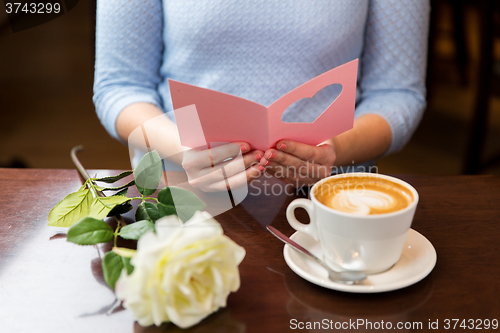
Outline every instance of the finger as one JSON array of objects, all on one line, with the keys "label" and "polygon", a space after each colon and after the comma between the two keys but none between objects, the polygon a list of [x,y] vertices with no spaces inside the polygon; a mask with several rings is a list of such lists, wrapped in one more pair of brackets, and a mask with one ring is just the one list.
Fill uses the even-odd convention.
[{"label": "finger", "polygon": [[253,151],[245,154],[236,156],[236,157],[219,164],[213,166],[214,170],[223,169],[227,177],[229,177],[243,171],[248,168],[252,165],[257,163],[253,154]]},{"label": "finger", "polygon": [[261,176],[264,168],[259,169],[259,163],[253,159],[255,158],[250,154],[243,155],[243,160],[239,160],[237,157],[234,162],[232,162],[224,166],[224,172],[227,177],[231,177],[244,171],[245,171],[247,175],[248,181],[251,181],[251,177],[256,176],[257,178]]},{"label": "finger", "polygon": [[188,174],[188,181],[191,186],[198,188],[204,191],[208,191],[208,192],[221,190],[225,189],[226,185],[222,186],[223,182],[225,185],[225,177],[221,168],[220,170],[214,171],[202,176],[198,174],[193,177],[192,175]]},{"label": "finger", "polygon": [[255,163],[255,164],[251,166],[246,170],[247,182],[248,183],[252,182],[252,181],[257,179],[261,177],[264,173],[264,167],[261,166],[257,163]]},{"label": "finger", "polygon": [[212,166],[212,163],[210,153],[208,149],[202,150],[193,149],[189,149],[183,153],[182,166],[188,173],[191,170],[200,170]]},{"label": "finger", "polygon": [[[290,140],[281,140],[277,142],[276,146],[278,150],[293,155],[302,160],[322,164],[327,164],[332,157],[330,154],[334,154],[333,147],[328,145],[316,146],[309,145],[297,142]],[[329,149],[332,152],[328,152]]]},{"label": "finger", "polygon": [[331,172],[331,167],[324,166],[319,164],[307,162],[299,167],[283,165],[275,162],[269,161],[265,167],[265,171],[270,174],[277,178],[281,179],[302,180],[300,181],[314,182],[325,177],[329,176]]},{"label": "finger", "polygon": [[210,149],[210,152],[212,160],[213,165],[216,165],[221,163],[229,159],[234,158],[240,154],[241,154],[241,149],[240,145],[233,143],[227,143]]},{"label": "finger", "polygon": [[211,167],[222,162],[240,155],[241,149],[249,150],[249,145],[243,142],[241,143],[229,143],[214,147],[214,148],[200,150],[196,149],[191,149],[184,152],[182,164],[183,168],[187,171],[192,170],[200,170]]},{"label": "finger", "polygon": [[240,156],[233,159],[214,166],[217,170],[220,166],[221,167],[225,168],[225,172],[230,176],[250,167],[253,165],[258,164],[264,154],[264,152],[260,150],[254,150],[256,151],[251,151],[242,155],[243,167],[241,165]]},{"label": "finger", "polygon": [[207,175],[218,170],[223,169],[223,171],[226,175],[226,177],[229,177],[243,171],[248,168],[252,165],[258,163],[255,159],[253,152],[248,153],[243,155],[244,156],[238,155],[237,157],[216,165],[207,167],[200,169],[193,168],[189,170],[188,175],[193,179],[198,177],[202,177]]},{"label": "finger", "polygon": [[264,171],[269,174],[279,179],[294,178],[296,169],[292,168],[292,170],[288,170],[287,167],[277,163],[269,161],[265,167],[264,166]]},{"label": "finger", "polygon": [[247,153],[252,149],[250,145],[246,142],[234,142],[232,143],[240,146],[240,149],[243,154]]},{"label": "finger", "polygon": [[244,171],[227,178],[227,182],[229,186],[230,190],[234,191],[248,185],[252,181],[259,178],[263,175],[263,171],[259,170],[257,165],[254,165]]},{"label": "finger", "polygon": [[243,156],[246,168],[256,163],[259,163],[263,156],[264,156],[264,152],[261,150],[254,150],[244,154],[243,155]]},{"label": "finger", "polygon": [[257,164],[244,171],[231,176],[232,177],[224,177],[224,179],[220,179],[211,183],[196,183],[195,181],[193,186],[195,186],[199,188],[206,192],[212,192],[229,190],[235,190],[241,188],[249,183],[254,180],[259,178],[263,175],[263,171],[259,170]]},{"label": "finger", "polygon": [[211,148],[211,152],[212,158],[214,165],[223,162],[229,158],[233,158],[237,156],[241,153],[245,153],[250,151],[250,145],[245,142],[236,142],[232,143],[227,143],[220,145]]},{"label": "finger", "polygon": [[[242,155],[238,155],[238,156],[222,163],[215,165],[214,164],[214,169],[217,170],[222,169],[226,177],[229,177],[238,173],[243,172],[246,168],[244,157]],[[252,157],[246,157],[249,161]]]},{"label": "finger", "polygon": [[[214,164],[215,169],[222,167],[227,168],[229,165],[231,168],[227,170],[231,175],[241,171],[241,170],[249,167],[262,158],[264,152],[260,150],[253,150],[255,151],[250,151],[241,155],[238,155],[232,158],[229,158],[223,161],[222,163]],[[244,167],[240,168],[238,163],[240,163],[239,160],[242,156]],[[232,161],[239,161],[236,163]],[[258,160],[257,157],[255,157],[258,156]]]},{"label": "finger", "polygon": [[255,161],[260,162],[260,160],[264,157],[265,153],[263,151],[257,150],[256,150],[254,155]]},{"label": "finger", "polygon": [[288,167],[299,168],[308,167],[309,162],[301,159],[293,155],[277,150],[273,149],[269,149],[264,155],[264,156],[260,161],[261,165],[265,166],[269,165],[270,162],[274,162],[282,165]]}]

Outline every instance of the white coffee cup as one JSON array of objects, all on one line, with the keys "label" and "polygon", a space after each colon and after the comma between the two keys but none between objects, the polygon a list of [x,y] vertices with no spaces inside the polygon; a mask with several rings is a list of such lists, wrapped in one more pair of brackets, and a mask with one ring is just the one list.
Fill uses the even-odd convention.
[{"label": "white coffee cup", "polygon": [[[310,192],[310,199],[296,199],[288,206],[286,214],[289,224],[298,231],[308,234],[320,243],[325,263],[335,270],[340,271],[357,271],[371,274],[381,272],[389,269],[400,259],[407,234],[411,225],[419,197],[417,191],[409,184],[399,179],[384,175],[368,173],[353,173],[332,176],[324,179],[315,184]],[[358,215],[337,210],[329,207],[319,201],[314,194],[318,188],[333,178],[341,178],[344,177],[374,177],[387,180],[400,185],[407,189],[414,199],[404,208],[388,213],[368,215]],[[296,219],[294,211],[298,208],[305,209],[310,218],[310,224],[303,224]]]}]

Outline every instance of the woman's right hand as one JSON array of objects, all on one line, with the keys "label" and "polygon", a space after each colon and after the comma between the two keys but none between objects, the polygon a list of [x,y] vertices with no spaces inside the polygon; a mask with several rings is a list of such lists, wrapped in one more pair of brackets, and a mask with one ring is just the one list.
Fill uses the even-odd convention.
[{"label": "woman's right hand", "polygon": [[188,177],[189,184],[194,187],[206,192],[210,192],[232,190],[245,186],[253,180],[259,178],[263,173],[263,168],[259,166],[255,156],[259,154],[263,156],[264,152],[260,150],[251,150],[250,144],[243,142],[238,142],[224,144],[213,148],[200,150],[198,149],[191,149],[184,152],[183,156],[182,165]]}]

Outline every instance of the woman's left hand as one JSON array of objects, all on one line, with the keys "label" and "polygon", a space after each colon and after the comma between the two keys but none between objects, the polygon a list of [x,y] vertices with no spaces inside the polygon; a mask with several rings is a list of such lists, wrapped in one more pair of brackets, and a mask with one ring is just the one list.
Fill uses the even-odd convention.
[{"label": "woman's left hand", "polygon": [[325,177],[330,176],[331,171],[336,159],[335,147],[333,145],[326,143],[316,146],[309,145],[289,140],[279,140],[276,145],[276,149],[268,149],[259,161],[262,167],[264,167],[266,172],[288,184],[293,184],[296,188],[306,185],[310,185]]}]

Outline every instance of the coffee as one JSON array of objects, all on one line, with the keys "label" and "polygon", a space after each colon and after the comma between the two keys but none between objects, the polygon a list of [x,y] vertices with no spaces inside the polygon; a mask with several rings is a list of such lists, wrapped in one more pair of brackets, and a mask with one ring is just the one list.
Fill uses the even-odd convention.
[{"label": "coffee", "polygon": [[[324,260],[329,267],[335,270],[342,270],[362,272],[369,274],[382,272],[393,266],[401,257],[407,234],[410,229],[419,199],[418,192],[409,184],[396,178],[384,175],[365,173],[351,173],[331,176],[315,184],[311,190],[311,200],[299,198],[292,201],[287,208],[286,217],[290,225],[296,230],[310,236],[320,244]],[[295,212],[298,207],[304,209],[310,218],[307,225],[297,220]]]},{"label": "coffee", "polygon": [[343,212],[359,215],[367,215],[391,213],[408,207],[414,200],[412,193],[409,189],[402,185],[386,179],[375,176],[361,176],[354,174],[348,176],[329,179],[315,187],[313,194],[319,202],[328,207]]}]

